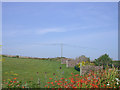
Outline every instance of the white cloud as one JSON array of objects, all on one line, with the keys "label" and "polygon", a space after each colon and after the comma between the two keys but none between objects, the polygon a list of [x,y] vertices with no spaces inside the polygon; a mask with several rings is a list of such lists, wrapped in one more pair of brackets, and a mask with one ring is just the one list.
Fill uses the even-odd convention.
[{"label": "white cloud", "polygon": [[50,28],[46,29],[41,29],[36,31],[37,34],[43,34],[50,33],[53,32],[51,33],[58,32],[66,32],[65,29],[59,28]]}]

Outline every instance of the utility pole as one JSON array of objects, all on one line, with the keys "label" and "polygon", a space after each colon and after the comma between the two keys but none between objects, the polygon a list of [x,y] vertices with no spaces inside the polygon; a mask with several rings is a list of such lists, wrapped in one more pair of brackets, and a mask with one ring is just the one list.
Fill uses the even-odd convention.
[{"label": "utility pole", "polygon": [[62,63],[63,51],[63,44],[61,43],[60,47],[61,45],[61,63]]},{"label": "utility pole", "polygon": [[61,59],[63,55],[63,44],[61,42]]}]

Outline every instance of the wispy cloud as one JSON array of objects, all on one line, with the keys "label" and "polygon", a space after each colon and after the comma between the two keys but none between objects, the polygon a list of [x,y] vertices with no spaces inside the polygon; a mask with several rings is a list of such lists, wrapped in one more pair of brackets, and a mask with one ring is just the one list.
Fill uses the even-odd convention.
[{"label": "wispy cloud", "polygon": [[36,33],[39,34],[45,34],[49,33],[62,32],[66,32],[66,30],[61,28],[48,28],[44,29],[36,30]]}]

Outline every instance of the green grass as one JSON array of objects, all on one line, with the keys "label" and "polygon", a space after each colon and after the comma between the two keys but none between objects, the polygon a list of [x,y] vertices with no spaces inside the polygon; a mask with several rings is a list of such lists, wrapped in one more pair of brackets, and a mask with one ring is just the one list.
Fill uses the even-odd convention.
[{"label": "green grass", "polygon": [[[78,74],[80,73],[73,68],[66,68],[66,65],[63,65],[62,66],[60,61],[40,60],[36,59],[27,59],[17,58],[3,57],[3,59],[5,59],[2,63],[2,79],[4,80],[13,78],[12,74],[11,76],[12,72],[19,74],[18,75],[17,77],[16,75],[17,79],[18,80],[27,81],[34,80],[32,81],[37,82],[38,78],[39,77],[43,85],[45,84],[45,72],[47,72],[47,79],[51,78],[55,78],[54,77],[53,73],[57,74],[54,76],[58,76],[59,78],[63,77],[67,78],[71,76],[71,73]],[[39,75],[37,76],[36,72],[39,72]],[[62,68],[63,69],[58,69],[60,68],[60,65]],[[64,74],[61,73],[64,71]]]}]

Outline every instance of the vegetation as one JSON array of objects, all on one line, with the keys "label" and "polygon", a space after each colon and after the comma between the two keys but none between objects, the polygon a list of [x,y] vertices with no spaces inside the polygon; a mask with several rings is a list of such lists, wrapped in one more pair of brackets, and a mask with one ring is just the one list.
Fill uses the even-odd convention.
[{"label": "vegetation", "polygon": [[[44,86],[45,82],[45,73],[47,73],[46,76],[47,78],[51,77],[52,78],[55,76],[52,74],[56,73],[54,74],[59,77],[61,76],[62,78],[62,76],[66,78],[70,76],[71,72],[75,74],[76,74],[80,73],[75,70],[73,69],[75,68],[66,68],[66,65],[61,65],[60,60],[58,61],[43,60],[35,59],[31,59],[17,58],[13,58],[6,57],[2,58],[5,60],[2,63],[2,76],[3,80],[5,80],[12,79],[13,77],[17,78],[18,81],[26,82],[27,81],[32,81],[36,83],[37,82],[38,82],[37,72],[39,72],[39,76],[40,80]],[[61,66],[61,70],[60,68]]]},{"label": "vegetation", "polygon": [[49,78],[44,80],[46,81],[43,85],[40,79],[39,78],[39,73],[37,73],[38,81],[39,83],[32,81],[24,81],[20,80],[20,81],[15,77],[14,77],[11,79],[3,80],[3,84],[1,84],[5,87],[10,88],[120,88],[120,79],[119,75],[117,71],[117,69],[113,68],[114,69],[110,70],[108,68],[104,70],[95,71],[97,72],[92,71],[88,74],[81,76],[78,75],[80,74],[75,74],[71,73],[70,75],[71,76],[66,78],[62,76],[61,77],[61,73],[60,76],[58,76],[55,74],[53,74],[53,77],[49,77]]},{"label": "vegetation", "polygon": [[96,66],[97,65],[101,65],[99,66],[103,65],[105,68],[108,64],[112,64],[112,59],[108,56],[110,55],[105,54],[101,56],[97,59],[96,58],[94,62]]},{"label": "vegetation", "polygon": [[89,58],[84,55],[82,55],[77,58],[75,59],[77,60],[81,61],[79,62],[86,61],[90,62],[90,58]]},{"label": "vegetation", "polygon": [[[107,68],[104,70],[92,71],[91,69],[90,73],[80,76],[79,77],[79,72],[78,72],[72,68],[66,68],[66,65],[61,65],[60,60],[56,61],[57,60],[46,60],[32,59],[18,58],[14,58],[4,57],[2,61],[2,65],[3,69],[2,73],[3,79],[2,84],[3,88],[41,88],[120,88],[120,76],[117,68],[112,67],[112,69]],[[115,61],[114,63],[116,63]],[[79,68],[79,65],[78,66]]]},{"label": "vegetation", "polygon": [[83,61],[81,62],[78,64],[74,66],[74,69],[78,71],[80,71],[80,63],[83,65],[81,66],[89,65],[93,65],[95,64],[88,61],[85,62]]}]

